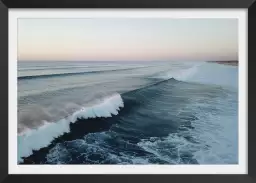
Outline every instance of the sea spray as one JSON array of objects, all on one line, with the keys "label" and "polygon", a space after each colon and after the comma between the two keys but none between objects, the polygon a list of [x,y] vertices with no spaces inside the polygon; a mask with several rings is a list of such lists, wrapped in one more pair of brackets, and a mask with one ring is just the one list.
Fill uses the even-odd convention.
[{"label": "sea spray", "polygon": [[104,99],[98,101],[98,103],[90,107],[82,108],[81,110],[77,111],[70,116],[64,119],[62,119],[57,122],[47,122],[45,121],[43,125],[36,129],[29,130],[25,133],[18,135],[18,161],[22,163],[22,157],[27,157],[33,153],[33,150],[38,150],[49,145],[53,139],[58,137],[61,135],[70,131],[69,124],[75,122],[79,119],[84,119],[102,117],[110,117],[113,115],[117,115],[120,108],[124,107],[124,104],[120,94],[115,94],[108,97],[102,98]]}]

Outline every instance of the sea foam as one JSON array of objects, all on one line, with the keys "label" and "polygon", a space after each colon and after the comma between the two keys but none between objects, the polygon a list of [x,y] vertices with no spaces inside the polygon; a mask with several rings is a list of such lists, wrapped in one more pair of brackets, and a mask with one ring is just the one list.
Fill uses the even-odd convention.
[{"label": "sea foam", "polygon": [[164,73],[159,74],[161,75],[156,76],[156,78],[163,79],[168,79],[173,78],[180,81],[185,81],[187,80],[198,72],[198,67],[202,64],[196,64],[194,65],[189,68],[183,69],[171,70]]},{"label": "sea foam", "polygon": [[231,66],[212,63],[203,62],[201,63],[197,63],[186,69],[173,70],[169,71],[157,76],[157,78],[166,79],[174,78],[175,79],[181,81],[192,82],[204,84],[210,84],[222,86],[226,86],[236,88],[238,87],[238,67]]},{"label": "sea foam", "polygon": [[22,157],[26,157],[30,156],[33,152],[33,150],[38,150],[49,145],[53,139],[58,137],[63,134],[70,132],[70,123],[75,123],[79,119],[84,119],[102,117],[110,117],[113,115],[117,115],[120,108],[124,107],[124,104],[120,94],[115,94],[111,96],[106,97],[99,101],[94,105],[90,107],[85,107],[80,110],[75,112],[71,115],[64,119],[62,119],[56,122],[49,122],[45,121],[43,125],[36,129],[32,129],[28,130],[24,133],[18,135],[18,162],[23,162]]}]

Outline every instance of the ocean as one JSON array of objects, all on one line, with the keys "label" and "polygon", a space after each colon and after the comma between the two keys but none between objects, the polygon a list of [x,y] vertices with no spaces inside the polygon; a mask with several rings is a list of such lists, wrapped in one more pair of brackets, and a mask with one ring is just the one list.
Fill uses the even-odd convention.
[{"label": "ocean", "polygon": [[17,164],[238,164],[238,67],[206,62],[87,62],[24,62],[18,61],[18,68],[18,160]]}]

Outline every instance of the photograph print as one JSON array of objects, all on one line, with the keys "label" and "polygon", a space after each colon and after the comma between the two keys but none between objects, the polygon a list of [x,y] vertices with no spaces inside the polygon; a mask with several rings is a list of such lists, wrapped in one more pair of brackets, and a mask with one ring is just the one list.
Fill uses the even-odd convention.
[{"label": "photograph print", "polygon": [[153,165],[157,164],[174,165],[187,164],[200,165],[233,165],[238,164],[238,71],[239,64],[238,55],[238,19],[231,18],[82,18],[19,18],[17,28],[17,85],[18,92],[17,131],[17,164],[21,165],[28,164],[81,164],[100,165],[104,164],[115,165]]}]

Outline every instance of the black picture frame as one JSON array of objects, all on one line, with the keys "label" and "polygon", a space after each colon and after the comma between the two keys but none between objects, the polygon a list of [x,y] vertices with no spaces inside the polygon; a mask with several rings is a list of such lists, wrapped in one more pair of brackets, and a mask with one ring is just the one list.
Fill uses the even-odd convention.
[{"label": "black picture frame", "polygon": [[[0,63],[1,75],[0,79],[1,83],[1,91],[0,100],[1,106],[0,139],[0,181],[5,183],[14,182],[38,183],[49,182],[66,182],[68,183],[73,182],[80,183],[97,181],[101,183],[107,181],[112,182],[146,182],[150,183],[157,182],[182,182],[211,183],[216,182],[249,183],[256,182],[256,153],[254,139],[256,139],[255,126],[255,115],[253,111],[256,97],[251,95],[250,100],[251,106],[250,110],[248,105],[248,114],[250,112],[250,119],[248,115],[248,175],[8,175],[8,112],[13,113],[17,111],[8,111],[8,82],[8,8],[243,8],[248,10],[248,68],[254,69],[253,65],[256,61],[256,55],[254,50],[256,50],[256,3],[252,0],[213,0],[209,1],[203,0],[178,0],[174,1],[170,0],[91,0],[3,0],[0,3],[0,54],[1,58]],[[249,83],[249,77],[253,87],[253,74],[256,72],[251,72],[250,76],[248,75],[248,87]],[[251,87],[251,93],[255,93],[256,89]],[[249,58],[252,61],[249,68]]]}]

